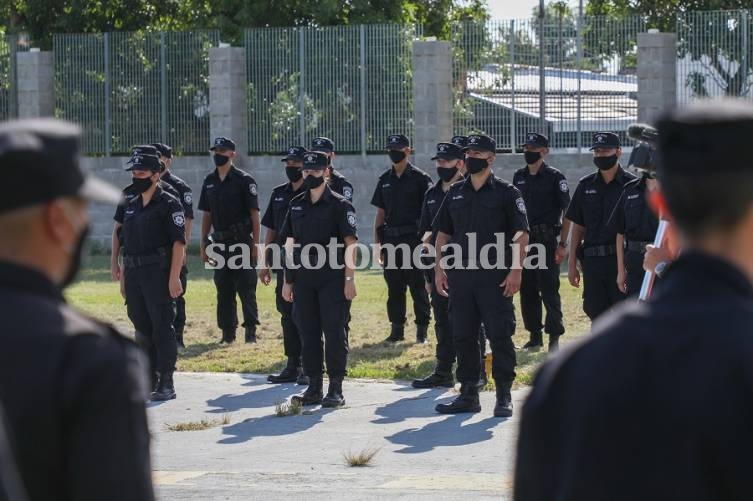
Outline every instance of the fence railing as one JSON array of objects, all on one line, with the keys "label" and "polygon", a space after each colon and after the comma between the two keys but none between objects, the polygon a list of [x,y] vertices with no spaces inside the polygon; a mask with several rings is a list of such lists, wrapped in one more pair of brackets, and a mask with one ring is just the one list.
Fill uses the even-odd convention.
[{"label": "fence railing", "polygon": [[84,131],[82,150],[89,154],[116,154],[128,152],[133,145],[160,140],[175,146],[180,154],[205,152],[209,130],[208,93],[208,49],[219,44],[219,31],[201,32],[73,34],[55,35],[53,39],[56,81],[56,116],[80,123]]},{"label": "fence railing", "polygon": [[364,152],[382,149],[386,136],[396,131],[412,134],[412,103],[411,53],[412,41],[421,34],[421,28],[408,25],[356,25],[319,28],[264,28],[247,30],[245,39],[248,61],[249,150],[253,153],[281,151],[293,144],[308,146],[314,137],[324,136],[335,140],[338,152]]}]

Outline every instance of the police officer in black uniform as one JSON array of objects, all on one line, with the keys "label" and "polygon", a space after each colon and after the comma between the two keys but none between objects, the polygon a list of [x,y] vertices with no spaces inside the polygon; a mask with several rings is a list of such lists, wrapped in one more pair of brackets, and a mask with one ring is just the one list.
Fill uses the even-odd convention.
[{"label": "police officer in black uniform", "polygon": [[[425,193],[432,184],[430,176],[410,163],[407,156],[412,152],[407,136],[396,134],[388,137],[386,149],[393,165],[380,176],[370,204],[377,208],[374,225],[374,240],[377,245],[388,244],[395,246],[403,244],[408,246],[412,255],[415,248],[421,245],[418,225],[420,220]],[[384,267],[384,276],[388,289],[387,309],[392,331],[386,342],[396,342],[404,339],[404,326],[406,319],[406,288],[410,288],[417,329],[416,339],[418,343],[426,343],[430,316],[430,307],[428,295],[425,289],[422,270],[413,266],[412,257],[410,263],[403,263],[403,254],[398,247],[394,252],[381,251],[379,258]]]},{"label": "police officer in black uniform", "polygon": [[[465,170],[463,149],[456,144],[439,142],[435,156],[431,159],[436,162],[439,181],[429,188],[425,196],[419,228],[424,236],[422,240],[434,248],[438,229],[438,217],[439,211],[446,201],[446,196],[452,184],[462,179]],[[454,387],[454,379],[452,373],[452,367],[455,361],[455,349],[453,343],[452,327],[449,316],[449,298],[437,292],[434,282],[434,269],[425,269],[425,278],[430,297],[435,320],[435,330],[437,338],[436,355],[436,365],[434,371],[426,377],[412,381],[413,388]],[[426,255],[427,260],[433,263],[432,255]]]},{"label": "police officer in black uniform", "polygon": [[[161,174],[161,181],[172,187],[177,193],[185,214],[185,230],[186,242],[190,242],[194,216],[193,211],[193,199],[192,190],[188,184],[172,172],[172,148],[164,143],[154,143],[153,145],[158,151],[160,160],[164,165],[164,169]],[[181,269],[180,279],[183,289],[183,293],[175,300],[176,306],[176,315],[174,325],[178,347],[185,348],[183,337],[186,323],[185,296],[187,288],[187,281],[188,269],[186,261]]]},{"label": "police officer in black uniform", "polygon": [[753,259],[753,149],[743,147],[753,134],[753,106],[748,99],[694,103],[664,115],[658,122],[658,174],[661,184],[657,205],[667,211],[685,245],[678,259],[667,270],[648,302],[624,302],[596,324],[593,334],[572,350],[565,350],[540,369],[524,408],[519,437],[515,485],[515,500],[588,500],[683,499],[724,500],[753,499],[753,427],[753,379],[750,368],[753,357]]},{"label": "police officer in black uniform", "polygon": [[569,280],[572,286],[580,287],[579,260],[583,271],[583,311],[592,320],[626,297],[617,287],[616,231],[609,222],[626,184],[637,178],[622,168],[619,161],[622,152],[619,137],[612,132],[598,132],[593,135],[593,159],[598,171],[581,179],[577,187],[567,211],[566,218],[572,221],[572,232],[569,247]]},{"label": "police officer in black uniform", "polygon": [[328,156],[329,165],[326,174],[328,184],[334,192],[341,195],[353,204],[353,198],[354,192],[353,185],[339,172],[334,167],[334,162],[336,155],[334,149],[334,144],[331,139],[324,137],[317,137],[312,140],[312,150],[324,152]]},{"label": "police officer in black uniform", "polygon": [[140,194],[125,207],[122,233],[124,252],[123,258],[125,295],[128,314],[136,329],[139,342],[154,355],[151,361],[153,373],[158,375],[157,387],[152,396],[152,400],[170,400],[176,397],[173,380],[177,355],[177,347],[173,325],[175,313],[175,299],[183,292],[179,274],[184,262],[185,242],[185,217],[179,200],[162,190],[159,184],[160,161],[158,157],[149,155],[135,155],[129,168],[133,173],[133,188]]},{"label": "police officer in black uniform", "polygon": [[[303,373],[301,357],[301,337],[293,318],[293,305],[282,297],[282,290],[284,282],[284,274],[282,263],[273,263],[273,252],[266,252],[263,257],[264,261],[259,274],[262,283],[268,285],[271,281],[270,269],[274,266],[278,266],[275,271],[276,277],[276,307],[281,316],[284,350],[287,360],[286,366],[280,374],[274,375],[269,375],[267,380],[271,383],[281,383],[296,382],[302,385],[308,385],[308,379]],[[303,146],[291,146],[282,160],[285,164],[285,173],[289,181],[274,188],[265,212],[260,223],[267,229],[265,239],[265,247],[275,245],[280,250],[284,244],[284,232],[285,220],[291,200],[297,195],[301,193],[303,188],[303,156],[307,151]]]},{"label": "police officer in black uniform", "polygon": [[[493,414],[498,417],[512,416],[511,386],[515,376],[516,355],[512,339],[516,324],[512,297],[519,290],[528,236],[528,227],[525,204],[521,194],[513,185],[494,176],[491,167],[495,158],[496,142],[486,135],[469,135],[466,165],[469,176],[464,180],[453,185],[439,214],[439,232],[436,242],[437,249],[435,286],[441,295],[451,294],[451,318],[458,365],[457,378],[461,384],[460,395],[451,403],[437,405],[436,410],[441,413],[479,412],[480,408],[477,384],[480,370],[478,330],[483,320],[493,354],[493,374],[498,399]],[[455,266],[445,270],[444,255],[445,245],[451,242],[460,246],[460,256],[452,254]],[[503,248],[493,248],[488,254],[488,264],[482,261],[484,245],[496,243],[500,238]],[[474,237],[476,244],[474,249],[470,242]],[[516,246],[510,245],[517,236]]]},{"label": "police officer in black uniform", "polygon": [[36,501],[51,501],[67,499],[153,500],[148,431],[144,402],[148,395],[147,364],[142,352],[135,344],[111,326],[82,315],[67,305],[62,291],[76,276],[89,221],[87,207],[90,200],[116,204],[120,191],[100,181],[86,177],[79,166],[78,127],[57,120],[39,119],[8,122],[0,125],[0,244],[0,314],[3,320],[0,341],[0,387],[12,452],[29,498]]},{"label": "police officer in black uniform", "polygon": [[[298,246],[292,253],[294,267],[286,267],[285,282],[282,294],[287,301],[294,301],[293,314],[302,338],[304,372],[309,378],[309,385],[303,395],[293,397],[303,405],[321,404],[325,407],[339,407],[345,404],[341,387],[347,368],[348,336],[346,327],[351,301],[356,295],[354,268],[357,236],[355,211],[351,203],[333,191],[327,184],[324,177],[328,163],[326,155],[320,152],[306,152],[304,156],[304,192],[294,197],[291,202],[286,220],[285,235],[288,243]],[[329,262],[331,252],[304,254],[311,243],[326,249],[332,239],[343,246],[336,254],[338,263]],[[328,394],[323,397],[323,364],[325,360],[329,381]],[[320,255],[325,259],[325,264],[318,261]],[[322,333],[324,337],[324,350],[322,344]]]},{"label": "police officer in black uniform", "polygon": [[[564,260],[567,245],[566,240],[570,230],[570,221],[566,219],[562,222],[562,216],[570,202],[569,188],[565,176],[558,170],[547,164],[545,158],[549,152],[549,142],[546,136],[533,132],[528,132],[523,147],[526,166],[516,171],[513,178],[513,184],[521,191],[525,202],[530,230],[529,244],[543,244],[545,251],[545,268],[524,269],[520,293],[521,310],[525,328],[530,334],[530,340],[522,347],[526,349],[537,350],[543,346],[542,333],[543,328],[549,336],[549,351],[555,351],[558,346],[558,339],[565,331],[563,323],[560,294],[559,264]],[[542,303],[546,310],[546,318],[542,327]]]},{"label": "police officer in black uniform", "polygon": [[648,204],[648,195],[658,189],[658,183],[651,173],[645,171],[640,177],[626,184],[625,189],[620,199],[614,215],[614,227],[617,233],[616,242],[618,272],[617,273],[617,287],[629,296],[637,296],[640,292],[645,273],[643,265],[647,245],[652,245],[658,228],[658,219]]},{"label": "police officer in black uniform", "polygon": [[231,343],[235,341],[238,320],[237,316],[236,295],[240,298],[244,321],[246,343],[256,343],[256,327],[259,323],[256,297],[257,275],[255,269],[244,266],[234,270],[226,264],[230,258],[237,262],[237,257],[243,252],[241,248],[229,249],[238,243],[250,247],[251,265],[256,266],[260,228],[257,184],[252,176],[236,167],[233,163],[236,153],[236,145],[230,138],[218,137],[211,148],[216,169],[204,179],[198,207],[203,212],[200,249],[203,262],[209,262],[211,256],[207,255],[207,244],[210,238],[212,243],[224,245],[225,249],[215,251],[223,258],[225,266],[214,269],[214,280],[217,291],[217,323],[222,332],[222,343]]}]

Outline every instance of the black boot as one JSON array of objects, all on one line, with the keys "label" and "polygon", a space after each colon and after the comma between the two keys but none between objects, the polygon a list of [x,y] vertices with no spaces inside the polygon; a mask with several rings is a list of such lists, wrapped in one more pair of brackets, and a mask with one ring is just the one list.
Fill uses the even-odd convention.
[{"label": "black boot", "polygon": [[155,371],[152,372],[151,383],[150,394],[155,392],[159,389],[160,376],[159,372]]},{"label": "black boot", "polygon": [[528,342],[522,346],[522,349],[533,351],[537,351],[543,347],[543,342],[541,330],[536,332],[531,332],[530,337]]},{"label": "black boot", "polygon": [[404,324],[393,323],[391,326],[391,333],[389,337],[384,341],[389,343],[393,343],[404,340]]},{"label": "black boot", "polygon": [[236,333],[235,329],[226,329],[222,331],[222,339],[219,344],[231,344],[235,341],[236,337]]},{"label": "black boot", "polygon": [[305,386],[309,385],[310,381],[309,377],[307,376],[302,372],[297,376],[296,383],[298,385]]},{"label": "black boot", "polygon": [[559,335],[554,335],[550,334],[549,337],[549,342],[548,349],[549,353],[551,353],[556,352],[559,348]]},{"label": "black boot", "polygon": [[427,343],[428,325],[424,324],[417,324],[416,329],[416,340],[417,344],[423,344]]},{"label": "black boot", "polygon": [[436,370],[434,372],[425,378],[413,380],[412,387],[417,388],[432,388],[439,387],[452,388],[455,384],[452,374],[448,372],[447,373]]},{"label": "black boot", "polygon": [[482,361],[479,375],[479,379],[477,385],[477,389],[482,390],[488,383],[488,377],[486,373],[485,361],[485,357]]},{"label": "black boot", "polygon": [[465,382],[461,384],[460,395],[448,404],[438,404],[434,409],[439,413],[445,414],[466,413],[471,413],[480,412],[481,408],[480,405],[477,383],[475,382]]},{"label": "black boot", "polygon": [[304,406],[314,405],[322,403],[323,393],[323,380],[322,375],[318,377],[310,377],[309,385],[302,395],[297,395],[292,397],[291,400],[294,400]]},{"label": "black boot", "polygon": [[295,360],[289,359],[286,366],[279,374],[275,375],[273,374],[268,376],[267,381],[270,383],[285,383],[296,382],[302,374],[302,368]]},{"label": "black boot", "polygon": [[333,408],[341,407],[345,405],[345,400],[342,391],[342,384],[343,378],[339,377],[331,377],[329,382],[328,393],[321,401],[322,407]]},{"label": "black boot", "polygon": [[511,417],[513,413],[513,405],[510,390],[510,384],[502,383],[496,383],[496,395],[497,399],[493,414],[496,417]]},{"label": "black boot", "polygon": [[185,346],[183,336],[183,332],[177,332],[176,330],[176,342],[178,347],[181,348],[185,349]]},{"label": "black boot", "polygon": [[252,326],[248,327],[249,326],[245,327],[245,343],[250,344],[254,344],[257,342],[256,331],[256,326]]},{"label": "black boot", "polygon": [[157,391],[154,392],[151,399],[154,401],[165,401],[177,398],[176,397],[176,393],[174,388],[173,377],[173,373],[163,373],[160,378],[160,382]]}]

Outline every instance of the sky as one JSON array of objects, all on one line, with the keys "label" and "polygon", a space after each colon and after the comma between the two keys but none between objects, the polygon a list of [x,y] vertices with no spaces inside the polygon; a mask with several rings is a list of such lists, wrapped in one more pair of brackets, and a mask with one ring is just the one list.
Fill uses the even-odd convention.
[{"label": "sky", "polygon": [[[532,9],[539,6],[539,0],[487,0],[491,11],[491,19],[518,19],[531,17]],[[577,0],[571,0],[570,3],[577,7]],[[546,0],[548,4],[550,0]]]}]

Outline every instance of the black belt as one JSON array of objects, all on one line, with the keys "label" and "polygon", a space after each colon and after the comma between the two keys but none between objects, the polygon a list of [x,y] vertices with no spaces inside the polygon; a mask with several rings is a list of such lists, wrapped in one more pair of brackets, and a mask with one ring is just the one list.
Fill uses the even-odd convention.
[{"label": "black belt", "polygon": [[131,256],[127,255],[123,256],[123,264],[125,268],[137,268],[157,264],[167,264],[168,255],[166,251],[160,251],[160,253],[141,256]]},{"label": "black belt", "polygon": [[416,225],[407,225],[405,226],[399,226],[391,227],[385,226],[383,230],[383,235],[386,237],[397,237],[405,235],[413,234],[418,235],[418,229]]},{"label": "black belt", "polygon": [[583,249],[583,257],[602,257],[611,256],[616,254],[616,245],[606,245],[594,246],[588,247]]},{"label": "black belt", "polygon": [[529,227],[530,236],[536,239],[552,238],[556,238],[556,230],[554,226],[547,224],[540,224],[536,225],[533,225]]},{"label": "black belt", "polygon": [[652,246],[653,242],[629,241],[627,241],[626,245],[626,249],[632,252],[645,253],[647,244]]},{"label": "black belt", "polygon": [[217,242],[231,240],[237,240],[239,241],[248,239],[249,240],[251,239],[251,235],[244,235],[234,230],[227,230],[223,231],[216,231],[211,234],[213,242]]}]

